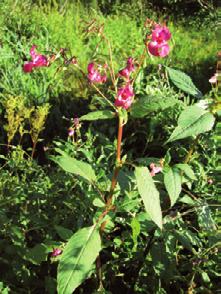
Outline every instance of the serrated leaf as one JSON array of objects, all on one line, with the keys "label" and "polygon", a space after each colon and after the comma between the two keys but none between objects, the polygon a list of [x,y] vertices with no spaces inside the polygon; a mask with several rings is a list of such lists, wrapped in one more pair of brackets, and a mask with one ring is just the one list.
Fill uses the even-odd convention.
[{"label": "serrated leaf", "polygon": [[115,113],[108,110],[99,110],[101,111],[96,111],[88,113],[89,114],[84,115],[81,117],[80,118],[81,121],[93,121],[98,120],[111,119],[115,117]]},{"label": "serrated leaf", "polygon": [[131,112],[130,112],[133,117],[136,118],[141,118],[155,111],[163,110],[170,107],[174,105],[178,102],[176,98],[172,97],[170,97],[170,99],[162,97],[161,95],[156,96],[152,95],[147,95],[140,98],[132,105]]},{"label": "serrated leaf", "polygon": [[193,83],[191,78],[186,74],[183,72],[179,70],[176,70],[169,67],[166,67],[166,69],[172,82],[174,83],[174,85],[183,91],[195,97],[200,98],[203,96],[202,94]]},{"label": "serrated leaf", "polygon": [[167,142],[171,142],[177,140],[192,136],[195,136],[201,133],[207,132],[207,131],[211,130],[213,126],[215,121],[215,117],[209,112],[204,110],[201,108],[197,106],[193,105],[186,108],[181,114],[178,120],[178,125],[173,132]]},{"label": "serrated leaf", "polygon": [[149,171],[147,167],[136,167],[135,171],[135,175],[137,183],[139,193],[144,203],[145,208],[150,217],[152,221],[156,223],[158,227],[162,228],[162,213],[160,205],[159,193],[154,183]]},{"label": "serrated leaf", "polygon": [[91,165],[82,161],[77,160],[67,155],[63,156],[59,156],[55,158],[55,160],[59,165],[62,168],[67,172],[69,172],[82,177],[90,182],[92,182],[96,181],[96,176],[94,171],[91,166]]},{"label": "serrated leaf", "polygon": [[178,170],[174,168],[169,168],[164,174],[164,183],[169,196],[171,202],[171,206],[173,206],[178,198],[180,194],[181,190],[181,176],[179,170]]},{"label": "serrated leaf", "polygon": [[68,242],[61,256],[58,268],[58,274],[57,278],[58,286],[58,294],[72,294],[75,289],[87,278],[91,271],[92,266],[96,259],[101,249],[101,241],[99,231],[97,226],[93,225],[93,226],[81,229],[72,236]]},{"label": "serrated leaf", "polygon": [[173,167],[175,167],[179,169],[184,172],[187,177],[193,180],[197,180],[196,179],[195,175],[191,167],[187,164],[177,164]]}]

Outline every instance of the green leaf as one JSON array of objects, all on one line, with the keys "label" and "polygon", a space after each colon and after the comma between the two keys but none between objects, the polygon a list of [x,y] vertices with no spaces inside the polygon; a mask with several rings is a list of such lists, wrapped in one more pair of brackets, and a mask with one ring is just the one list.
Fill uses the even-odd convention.
[{"label": "green leaf", "polygon": [[178,125],[173,132],[167,142],[170,142],[181,139],[191,136],[195,136],[201,133],[207,132],[207,131],[211,130],[213,126],[215,121],[215,117],[209,112],[197,106],[193,105],[186,108],[181,114],[178,120]]},{"label": "green leaf", "polygon": [[166,67],[166,69],[168,73],[170,78],[174,85],[183,91],[195,97],[200,98],[203,96],[202,94],[193,83],[191,78],[186,74],[183,72],[182,71],[173,69],[169,67]]},{"label": "green leaf", "polygon": [[201,240],[197,237],[197,235],[191,231],[187,229],[181,231],[177,231],[179,230],[173,232],[174,235],[177,239],[183,246],[185,248],[186,248],[191,251],[195,254],[196,254],[196,252],[193,246],[195,246],[199,248],[202,246]]},{"label": "green leaf", "polygon": [[81,229],[74,234],[68,242],[61,256],[58,268],[58,274],[57,278],[58,286],[58,294],[72,294],[75,289],[87,278],[91,271],[92,266],[96,259],[101,249],[101,241],[99,231],[97,225],[92,226]]},{"label": "green leaf", "polygon": [[141,212],[136,215],[136,218],[140,224],[140,229],[142,233],[142,234],[147,235],[148,235],[150,231],[152,231],[155,227],[155,223],[152,222],[148,213],[146,212]]},{"label": "green leaf", "polygon": [[80,118],[81,121],[93,121],[98,120],[111,119],[115,117],[115,113],[108,110],[99,110],[101,111],[96,111],[88,113],[89,114],[84,115],[81,117]]},{"label": "green leaf", "polygon": [[196,205],[196,201],[193,200],[189,195],[185,194],[182,198],[179,199],[179,202],[187,204],[191,206],[195,206]]},{"label": "green leaf", "polygon": [[196,179],[195,175],[191,167],[187,164],[177,164],[173,167],[175,167],[179,169],[184,172],[187,177],[193,180],[197,180]]},{"label": "green leaf", "polygon": [[173,206],[178,198],[181,192],[181,176],[179,170],[178,170],[174,168],[169,168],[164,174],[164,182],[167,192],[168,192],[171,203],[171,206]]},{"label": "green leaf", "polygon": [[192,243],[191,242],[187,236],[186,237],[185,232],[175,231],[173,233],[177,240],[181,243],[183,247],[191,251],[193,251]]},{"label": "green leaf", "polygon": [[70,239],[70,238],[73,234],[72,230],[65,228],[62,226],[55,225],[55,227],[54,225],[56,231],[60,238],[66,241],[69,239]]},{"label": "green leaf", "polygon": [[125,124],[127,123],[128,119],[128,114],[127,110],[123,108],[119,108],[118,111],[119,118],[120,118],[122,123]]},{"label": "green leaf", "polygon": [[149,114],[152,114],[152,112],[157,111],[163,110],[168,108],[178,103],[178,100],[174,97],[166,98],[160,95],[156,96],[152,95],[147,95],[140,98],[132,105],[131,111],[131,115],[135,118],[141,118]]},{"label": "green leaf", "polygon": [[162,228],[162,213],[160,205],[159,193],[155,186],[155,185],[147,167],[136,167],[135,171],[135,175],[137,183],[139,193],[144,203],[145,208],[151,219],[156,223],[158,227]]},{"label": "green leaf", "polygon": [[0,282],[0,293],[3,294],[8,294],[10,289],[8,287],[4,287],[4,286],[3,282]]},{"label": "green leaf", "polygon": [[202,278],[205,283],[209,283],[211,281],[209,275],[208,276],[207,272],[204,271],[202,272],[201,273]]},{"label": "green leaf", "polygon": [[38,244],[33,247],[34,248],[29,249],[26,255],[25,254],[25,259],[26,259],[32,263],[36,265],[38,265],[42,262],[47,260],[48,253],[51,251],[49,247],[44,244]]},{"label": "green leaf", "polygon": [[105,206],[105,204],[101,199],[97,197],[97,199],[96,197],[93,201],[93,205],[97,207],[100,207],[101,208]]},{"label": "green leaf", "polygon": [[140,233],[141,227],[140,229],[140,224],[137,218],[133,218],[131,222],[132,236],[132,237],[134,244],[132,251],[135,252],[137,247],[138,241],[137,243],[137,239]]},{"label": "green leaf", "polygon": [[197,212],[198,220],[199,227],[204,231],[211,231],[211,232],[216,230],[216,223],[213,218],[212,213],[212,212],[207,204],[205,202],[205,204],[196,208]]},{"label": "green leaf", "polygon": [[63,156],[59,156],[55,158],[55,160],[59,165],[62,168],[67,172],[74,173],[72,174],[78,175],[87,180],[90,182],[92,182],[96,181],[96,177],[94,171],[91,166],[87,163],[80,161],[70,157],[67,155]]}]

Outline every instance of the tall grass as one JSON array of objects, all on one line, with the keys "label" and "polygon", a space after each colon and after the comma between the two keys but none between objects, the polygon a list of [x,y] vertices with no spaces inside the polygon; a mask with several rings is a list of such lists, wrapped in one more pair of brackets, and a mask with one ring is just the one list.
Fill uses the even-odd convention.
[{"label": "tall grass", "polygon": [[[112,43],[114,65],[116,70],[122,67],[128,55],[136,57],[142,52],[143,38],[141,24],[145,20],[134,17],[132,12],[129,17],[126,13],[131,6],[122,6],[122,10],[118,9],[114,15],[104,16],[99,9],[95,10],[98,6],[96,0],[90,5],[83,5],[81,1],[75,1],[71,4],[67,1],[36,1],[36,5],[31,0],[19,1],[3,0],[0,10],[0,22],[1,26],[0,33],[1,44],[0,53],[0,94],[10,93],[10,94],[27,96],[28,100],[40,104],[48,100],[52,97],[57,97],[64,92],[69,92],[73,97],[81,95],[80,82],[78,86],[74,81],[72,72],[66,72],[60,75],[60,80],[50,88],[51,92],[47,93],[47,86],[52,83],[54,68],[49,68],[30,75],[23,74],[22,65],[29,57],[29,49],[32,44],[36,44],[41,52],[68,48],[71,54],[77,56],[84,70],[94,53],[98,38],[85,38],[83,32],[85,24],[95,18],[99,23],[104,23],[105,33]],[[149,63],[155,65],[162,63],[173,64],[190,74],[201,89],[205,92],[209,89],[208,79],[212,73],[216,56],[216,50],[215,33],[205,26],[195,28],[194,23],[182,25],[171,21],[167,23],[173,33],[173,48],[172,52],[167,60],[150,59]],[[97,53],[97,57],[104,59],[108,53],[107,48],[101,46]],[[143,13],[148,17],[153,16],[156,20],[156,15],[152,10],[148,10]]]}]

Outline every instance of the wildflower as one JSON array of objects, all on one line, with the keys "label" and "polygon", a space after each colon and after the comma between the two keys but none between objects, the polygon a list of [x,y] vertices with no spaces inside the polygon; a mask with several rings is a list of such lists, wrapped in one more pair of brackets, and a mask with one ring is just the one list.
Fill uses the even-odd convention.
[{"label": "wildflower", "polygon": [[123,109],[127,109],[131,106],[132,102],[132,98],[134,95],[133,88],[131,84],[129,83],[128,82],[125,86],[120,88],[117,93],[117,97],[115,101],[115,106],[125,108]]},{"label": "wildflower", "polygon": [[95,65],[94,63],[89,63],[88,66],[87,71],[88,69],[88,78],[90,82],[95,83],[105,83],[107,79],[107,76],[105,75],[101,75],[98,69]]},{"label": "wildflower", "polygon": [[68,131],[68,135],[69,137],[73,137],[74,135],[74,129],[73,128],[69,128]]},{"label": "wildflower", "polygon": [[76,57],[74,57],[76,56],[72,57],[71,62],[72,64],[76,65],[78,62]]},{"label": "wildflower", "polygon": [[148,45],[148,49],[151,54],[155,56],[165,57],[166,56],[169,54],[169,49],[170,51],[169,44],[168,46],[167,42],[157,43],[157,41],[151,41]]},{"label": "wildflower", "polygon": [[127,60],[127,66],[123,69],[119,71],[119,75],[126,78],[127,79],[129,79],[130,73],[134,71],[135,70],[134,63],[134,59],[131,57],[130,56]]},{"label": "wildflower", "polygon": [[209,80],[210,83],[212,84],[216,84],[217,82],[217,78],[218,74],[216,72]]},{"label": "wildflower", "polygon": [[53,249],[53,250],[51,254],[51,256],[56,257],[62,254],[62,250],[60,248],[57,248]]},{"label": "wildflower", "polygon": [[81,124],[80,126],[80,121],[78,117],[75,117],[74,120],[74,125],[76,129],[80,128]]},{"label": "wildflower", "polygon": [[213,184],[213,180],[212,179],[208,179],[207,183],[208,181],[208,184],[212,185]]},{"label": "wildflower", "polygon": [[156,24],[153,31],[152,32],[152,41],[156,41],[158,43],[162,43],[162,42],[170,40],[171,36],[171,34],[169,30],[166,26],[162,26],[158,24]]},{"label": "wildflower", "polygon": [[166,26],[162,26],[158,24],[156,24],[153,30],[150,38],[151,40],[147,45],[148,49],[150,53],[151,54],[155,56],[165,57],[166,56],[169,54],[170,48],[167,42],[171,38],[171,34],[169,30]]},{"label": "wildflower", "polygon": [[46,56],[36,53],[35,49],[38,47],[35,45],[33,45],[30,50],[30,54],[32,59],[32,61],[26,62],[23,67],[24,72],[26,72],[27,73],[32,71],[33,67],[37,67],[48,66],[49,64],[49,63]]},{"label": "wildflower", "polygon": [[150,173],[152,177],[156,175],[158,173],[162,171],[162,166],[157,166],[153,163],[151,163],[150,166],[151,172]]}]

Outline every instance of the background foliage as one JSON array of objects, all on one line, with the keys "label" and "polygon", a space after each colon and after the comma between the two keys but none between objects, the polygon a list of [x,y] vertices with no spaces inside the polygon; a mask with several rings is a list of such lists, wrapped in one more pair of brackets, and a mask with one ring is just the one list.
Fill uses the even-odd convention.
[{"label": "background foliage", "polygon": [[[72,1],[52,0],[48,1],[32,0],[18,1],[2,0],[0,8],[0,146],[1,153],[0,184],[0,293],[56,293],[56,274],[59,257],[54,258],[51,254],[54,248],[62,248],[72,235],[83,226],[90,227],[93,221],[92,216],[98,214],[102,206],[91,184],[62,170],[57,164],[57,154],[65,154],[87,162],[92,166],[103,190],[108,191],[111,175],[111,168],[115,164],[116,132],[116,121],[83,122],[78,134],[77,143],[73,144],[68,135],[71,119],[97,109],[99,103],[92,90],[88,89],[82,76],[70,67],[55,77],[52,66],[25,76],[21,67],[29,57],[29,50],[32,44],[36,44],[40,52],[53,52],[66,47],[70,56],[76,56],[85,70],[89,61],[94,57],[104,62],[108,53],[105,47],[100,47],[96,53],[97,38],[89,38],[84,31],[85,25],[94,19],[105,25],[105,34],[112,40],[114,66],[117,71],[124,66],[125,59],[129,56],[137,56],[141,53],[143,43],[142,26],[146,16],[155,20],[166,20],[173,36],[173,51],[167,60],[160,63],[182,70],[188,74],[207,99],[211,98],[211,87],[208,80],[215,71],[216,53],[215,26],[216,16],[213,1],[183,1],[175,0],[153,1]],[[101,253],[104,286],[107,291],[102,293],[217,293],[220,288],[219,255],[220,234],[216,228],[221,219],[218,210],[218,183],[214,174],[217,164],[217,135],[212,131],[200,136],[190,164],[196,178],[188,182],[174,206],[170,207],[167,193],[161,184],[157,185],[161,192],[161,202],[166,219],[163,232],[148,217],[142,208],[136,187],[135,176],[129,165],[120,174],[116,194],[118,209],[107,227]],[[193,97],[177,89],[168,79],[166,83],[158,59],[149,59],[148,63],[138,78],[136,85],[137,98],[145,102],[145,108],[140,109],[139,103],[135,104],[125,131],[124,149],[129,163],[132,158],[138,158],[138,163],[147,165],[162,158],[172,167],[183,161],[192,145],[191,139],[175,142],[164,145],[177,125],[177,120],[182,110],[198,101],[198,97]],[[94,273],[76,291],[76,293],[95,293],[98,286]],[[38,135],[37,151],[31,159],[32,137],[34,130]],[[157,181],[162,182],[162,175],[158,175]],[[150,102],[146,97],[154,97]],[[43,124],[39,125],[39,116]]]}]

